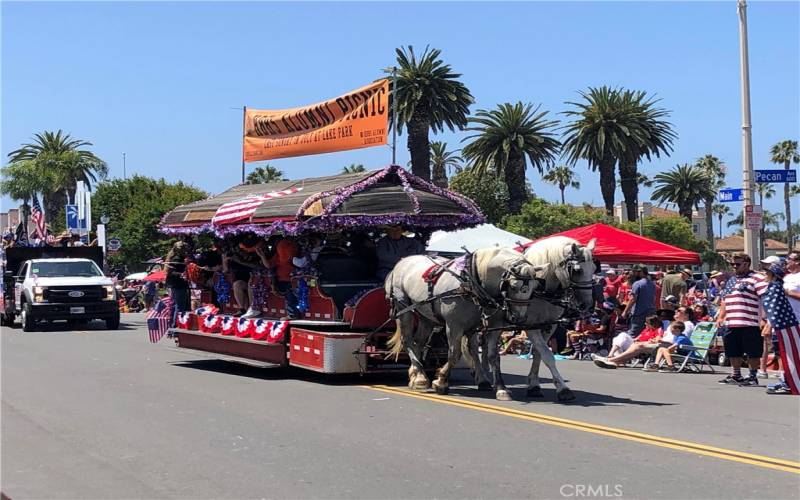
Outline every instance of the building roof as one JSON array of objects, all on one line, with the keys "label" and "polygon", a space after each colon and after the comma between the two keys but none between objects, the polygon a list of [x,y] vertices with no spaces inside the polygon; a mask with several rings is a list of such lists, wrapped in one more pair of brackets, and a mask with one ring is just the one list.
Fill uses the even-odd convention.
[{"label": "building roof", "polygon": [[[721,239],[717,238],[715,241],[715,249],[718,251],[743,251],[744,247],[744,237],[740,235],[732,235]],[[765,245],[766,249],[776,251],[788,252],[788,247],[785,243],[772,239],[765,239]]]}]

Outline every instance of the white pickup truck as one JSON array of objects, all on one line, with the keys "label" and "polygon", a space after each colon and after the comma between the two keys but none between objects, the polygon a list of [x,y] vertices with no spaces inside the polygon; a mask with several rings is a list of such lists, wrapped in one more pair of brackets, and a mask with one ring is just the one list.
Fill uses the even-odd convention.
[{"label": "white pickup truck", "polygon": [[40,321],[66,320],[72,322],[99,319],[104,320],[108,329],[119,329],[120,315],[115,289],[112,280],[104,275],[94,259],[88,258],[45,258],[27,259],[18,264],[17,270],[5,270],[4,275],[4,284],[6,288],[3,294],[2,315],[4,324],[12,325],[17,315],[21,321],[23,331],[32,331]]}]

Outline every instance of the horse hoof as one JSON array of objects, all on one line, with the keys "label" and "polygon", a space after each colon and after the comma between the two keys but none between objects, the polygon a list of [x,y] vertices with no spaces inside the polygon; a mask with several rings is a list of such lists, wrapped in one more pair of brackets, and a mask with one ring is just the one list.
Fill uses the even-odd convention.
[{"label": "horse hoof", "polygon": [[482,382],[478,384],[478,390],[483,391],[488,391],[492,389],[492,385],[488,382]]},{"label": "horse hoof", "polygon": [[576,397],[572,391],[568,388],[565,388],[558,392],[557,393],[557,400],[560,402],[567,402],[572,401],[576,399]]},{"label": "horse hoof", "polygon": [[445,385],[440,385],[435,382],[433,384],[433,388],[435,389],[436,393],[440,395],[444,395],[448,394],[449,390],[449,387]]},{"label": "horse hoof", "polygon": [[500,401],[512,401],[512,398],[510,394],[507,390],[498,390],[496,393],[496,399]]},{"label": "horse hoof", "polygon": [[542,389],[538,386],[535,387],[532,387],[527,389],[527,397],[539,398],[543,397]]}]

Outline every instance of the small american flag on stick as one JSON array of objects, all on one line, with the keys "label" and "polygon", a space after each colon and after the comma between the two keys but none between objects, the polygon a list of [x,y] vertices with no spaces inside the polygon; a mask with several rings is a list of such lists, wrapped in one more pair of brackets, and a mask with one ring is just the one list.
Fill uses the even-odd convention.
[{"label": "small american flag on stick", "polygon": [[147,313],[146,318],[150,342],[155,343],[159,342],[167,332],[171,325],[174,305],[171,297],[166,297],[162,299]]}]

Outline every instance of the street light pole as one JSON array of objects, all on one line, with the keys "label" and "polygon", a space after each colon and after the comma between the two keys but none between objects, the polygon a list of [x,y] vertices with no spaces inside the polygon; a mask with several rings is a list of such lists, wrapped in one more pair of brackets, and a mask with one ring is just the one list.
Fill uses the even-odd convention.
[{"label": "street light pole", "polygon": [[126,153],[124,152],[122,153],[123,159],[123,178],[125,179],[127,178],[126,173]]},{"label": "street light pole", "polygon": [[[747,32],[746,0],[738,0],[740,51],[741,106],[742,110],[742,164],[745,205],[753,206],[755,201],[754,190],[754,182],[752,155],[752,131],[750,105],[749,70],[749,62]],[[743,209],[744,235],[744,251],[755,263],[761,258],[757,239],[758,233],[754,230],[747,227],[746,218],[746,213]]]}]

